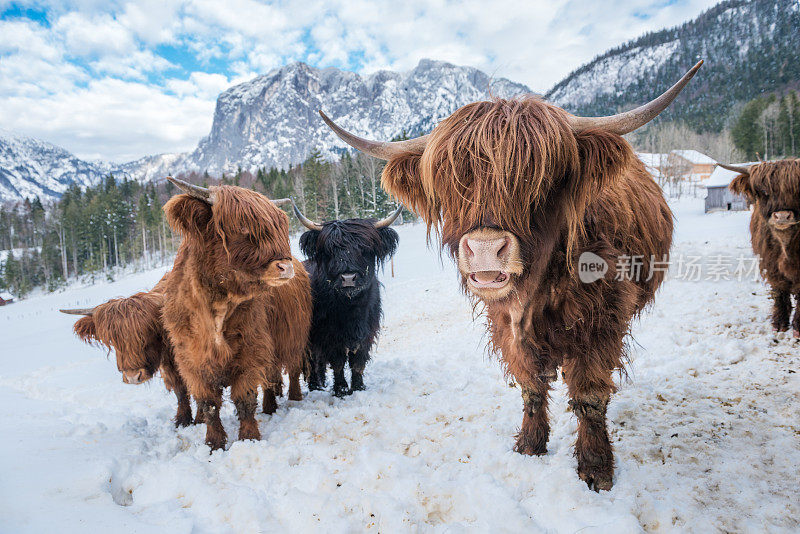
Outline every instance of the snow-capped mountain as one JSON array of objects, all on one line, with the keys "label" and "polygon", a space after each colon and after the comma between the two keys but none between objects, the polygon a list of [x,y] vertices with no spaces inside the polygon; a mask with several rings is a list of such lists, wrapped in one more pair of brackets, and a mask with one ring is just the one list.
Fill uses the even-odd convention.
[{"label": "snow-capped mountain", "polygon": [[91,185],[97,182],[108,170],[107,164],[82,160],[62,148],[40,140],[0,130],[0,201],[16,200],[38,196],[44,198],[60,196],[73,183],[83,186]]},{"label": "snow-capped mountain", "polygon": [[438,61],[423,60],[412,70],[405,73],[382,71],[366,76],[333,68],[317,69],[300,62],[290,64],[227,90],[218,97],[211,133],[190,154],[154,156],[123,166],[129,173],[138,178],[148,178],[186,170],[207,171],[213,175],[235,172],[237,168],[252,169],[263,166],[283,167],[303,161],[314,148],[330,158],[346,146],[335,137],[319,117],[318,110],[322,109],[343,126],[359,134],[388,140],[404,132],[414,134],[428,131],[440,120],[462,105],[491,95],[506,96],[531,92],[526,86],[503,79],[494,79],[479,70]]},{"label": "snow-capped mountain", "polygon": [[736,103],[750,100],[764,93],[779,93],[788,88],[796,88],[800,82],[800,62],[797,57],[800,44],[800,0],[727,0],[713,7],[694,20],[677,27],[649,34],[606,52],[575,71],[553,87],[546,95],[547,99],[573,112],[584,115],[601,115],[613,113],[646,102],[667,88],[700,59],[706,60],[704,66],[671,107],[663,114],[663,118],[686,120],[692,127],[703,130],[720,130],[737,110]]},{"label": "snow-capped mountain", "polygon": [[218,97],[212,129],[192,153],[149,155],[138,160],[121,164],[82,161],[65,150],[41,141],[0,132],[0,201],[36,196],[57,197],[74,181],[83,186],[95,183],[104,175],[110,172],[145,181],[190,170],[207,171],[213,175],[235,172],[239,168],[254,170],[258,167],[283,167],[303,161],[313,149],[319,149],[325,157],[333,157],[345,147],[322,122],[317,110],[323,109],[343,126],[366,136],[390,139],[404,132],[414,134],[427,131],[461,105],[493,95],[506,96],[531,92],[526,86],[503,79],[494,79],[479,70],[438,61],[422,60],[417,67],[406,73],[382,71],[366,76],[333,68],[317,69],[300,62],[290,64],[227,90]]}]

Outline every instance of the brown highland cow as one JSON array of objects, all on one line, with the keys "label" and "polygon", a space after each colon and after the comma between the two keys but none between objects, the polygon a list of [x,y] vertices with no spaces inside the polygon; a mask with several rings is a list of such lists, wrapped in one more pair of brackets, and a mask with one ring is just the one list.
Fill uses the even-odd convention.
[{"label": "brown highland cow", "polygon": [[118,369],[122,374],[123,383],[132,384],[141,384],[150,380],[159,369],[167,390],[175,392],[178,402],[175,426],[185,426],[192,423],[191,405],[186,385],[177,370],[172,349],[161,321],[161,312],[164,301],[164,289],[169,273],[167,273],[151,291],[136,293],[130,297],[113,299],[92,308],[60,310],[65,313],[84,316],[76,322],[73,328],[77,336],[89,344],[98,343],[115,351]]},{"label": "brown highland cow", "polygon": [[[731,191],[743,195],[754,205],[750,225],[752,249],[759,256],[761,273],[771,288],[771,295],[773,300],[772,325],[774,331],[781,332],[789,330],[792,308],[791,295],[800,304],[800,215],[800,159],[789,159],[780,161],[764,162],[747,168],[726,165],[722,167],[741,173],[730,184]],[[794,337],[800,337],[800,314],[796,308],[791,323]]]},{"label": "brown highland cow", "polygon": [[[611,373],[622,365],[625,338],[631,321],[652,299],[665,274],[659,269],[651,269],[652,260],[666,261],[671,244],[673,220],[662,193],[621,135],[643,126],[667,107],[700,67],[699,63],[668,91],[647,105],[612,117],[580,118],[537,98],[498,99],[466,105],[441,122],[428,136],[399,142],[379,142],[362,139],[339,128],[323,114],[323,118],[345,142],[369,154],[388,161],[382,176],[383,187],[424,219],[458,263],[464,289],[485,304],[492,348],[500,353],[506,369],[522,387],[523,419],[514,450],[527,455],[545,455],[549,432],[547,406],[550,387],[560,365],[578,422],[576,449],[578,475],[593,489],[609,489],[613,482],[613,456],[606,426],[606,410],[614,385]],[[581,255],[610,266],[604,278],[586,282],[580,280]],[[629,276],[614,266],[633,256],[641,260],[642,276]]]},{"label": "brown highland cow", "polygon": [[[288,235],[288,217],[269,199],[251,190],[229,186],[202,188],[171,178],[167,178],[187,193],[171,198],[163,208],[170,226],[184,237],[166,286],[163,322],[174,348],[176,364],[207,425],[206,442],[213,450],[224,447],[227,437],[219,415],[223,388],[229,386],[240,423],[239,439],[261,439],[255,416],[258,385],[273,384],[285,366],[295,378],[303,367],[311,315],[311,302],[308,278],[302,264],[291,256]],[[298,387],[290,392],[290,397],[300,398]],[[265,386],[265,402],[271,388]]]}]

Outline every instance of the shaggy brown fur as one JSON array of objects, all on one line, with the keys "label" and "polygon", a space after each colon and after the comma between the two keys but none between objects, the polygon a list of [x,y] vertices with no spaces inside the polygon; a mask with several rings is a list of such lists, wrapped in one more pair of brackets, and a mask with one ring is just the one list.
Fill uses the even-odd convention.
[{"label": "shaggy brown fur", "polygon": [[[281,367],[289,376],[288,400],[296,401],[302,400],[300,385],[300,375],[305,369],[307,361],[307,346],[312,317],[312,302],[309,276],[302,263],[298,259],[293,259],[295,276],[287,284],[273,288],[267,308],[268,323],[267,327],[275,342],[276,356]],[[263,413],[273,414],[277,408],[275,397],[282,395],[282,378],[279,371],[264,387]]]},{"label": "shaggy brown fur", "polygon": [[[579,476],[595,489],[609,489],[613,480],[613,455],[606,428],[606,407],[614,387],[611,373],[622,366],[625,339],[631,319],[651,301],[665,274],[656,271],[648,278],[651,259],[666,260],[671,244],[673,218],[662,194],[626,141],[616,134],[598,130],[574,133],[563,110],[534,98],[472,103],[459,109],[435,128],[422,155],[404,154],[389,160],[381,178],[385,188],[434,228],[451,254],[460,260],[459,245],[464,237],[488,232],[507,237],[516,261],[508,267],[512,289],[492,296],[479,295],[486,306],[492,349],[499,352],[508,373],[522,386],[524,414],[515,449],[522,454],[545,454],[549,431],[547,411],[548,393],[560,365],[578,421],[576,449]],[[578,259],[582,252],[594,252],[611,266],[605,278],[592,283],[582,283],[577,275]],[[643,277],[615,276],[615,265],[626,256],[641,256]],[[462,284],[470,292],[467,275],[462,269]]]},{"label": "shaggy brown fur", "polygon": [[[748,175],[740,174],[729,185],[733,192],[746,196],[754,206],[750,224],[752,249],[759,256],[761,273],[770,286],[773,303],[772,326],[775,331],[785,331],[789,328],[792,308],[791,295],[800,303],[800,222],[800,159],[789,159],[781,161],[766,162],[750,167]],[[800,314],[796,308],[792,324],[794,337],[800,337]],[[778,213],[785,213],[789,218],[785,225],[775,219]]]},{"label": "shaggy brown fur", "polygon": [[[300,262],[291,257],[288,239],[288,217],[265,197],[255,192],[237,187],[222,186],[211,188],[212,204],[187,195],[174,196],[164,207],[169,224],[184,237],[166,288],[166,301],[163,312],[164,324],[174,348],[176,363],[207,424],[206,443],[213,449],[223,448],[227,438],[219,416],[223,388],[229,385],[240,422],[239,439],[260,439],[260,434],[255,418],[258,385],[272,384],[285,365],[295,377],[302,365],[311,313],[311,304],[307,277]],[[290,279],[283,276],[291,267],[296,275]]]},{"label": "shaggy brown fur", "polygon": [[147,382],[159,369],[167,389],[174,392],[179,402],[175,422],[176,426],[185,426],[191,424],[192,420],[190,401],[186,386],[176,368],[172,349],[161,321],[161,311],[164,300],[164,287],[169,274],[168,272],[150,292],[141,292],[127,298],[113,299],[94,308],[93,314],[79,319],[74,326],[75,333],[84,341],[91,344],[98,343],[115,351],[118,369],[123,375],[123,380],[128,382],[128,376],[137,376],[137,383]]}]

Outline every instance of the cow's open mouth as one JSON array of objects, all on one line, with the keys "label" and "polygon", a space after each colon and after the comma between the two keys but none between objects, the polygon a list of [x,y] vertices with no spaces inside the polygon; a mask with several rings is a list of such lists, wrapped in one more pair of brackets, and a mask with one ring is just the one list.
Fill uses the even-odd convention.
[{"label": "cow's open mouth", "polygon": [[501,271],[478,271],[470,274],[469,277],[470,284],[474,287],[480,289],[492,289],[501,288],[507,285],[510,279],[508,273]]}]

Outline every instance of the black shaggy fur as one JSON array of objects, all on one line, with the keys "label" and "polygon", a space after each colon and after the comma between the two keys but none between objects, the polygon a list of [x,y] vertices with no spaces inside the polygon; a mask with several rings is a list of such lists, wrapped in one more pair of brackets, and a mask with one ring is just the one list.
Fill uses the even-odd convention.
[{"label": "black shaggy fur", "polygon": [[[324,223],[321,231],[309,230],[302,235],[300,241],[301,249],[308,259],[304,264],[310,276],[313,301],[313,317],[310,335],[311,365],[308,381],[311,391],[325,388],[327,364],[334,370],[334,395],[342,396],[364,388],[363,373],[379,331],[381,315],[380,285],[375,272],[396,251],[399,235],[391,228],[376,229],[373,219],[349,219]],[[344,365],[349,362],[351,372],[351,388],[347,383],[344,374]]]}]

